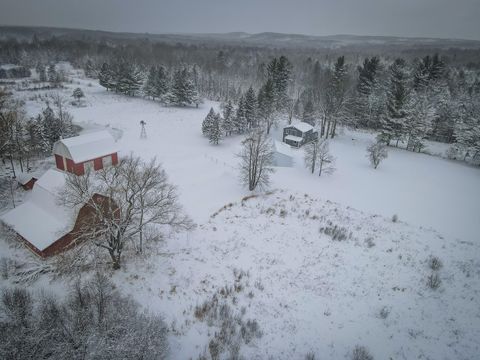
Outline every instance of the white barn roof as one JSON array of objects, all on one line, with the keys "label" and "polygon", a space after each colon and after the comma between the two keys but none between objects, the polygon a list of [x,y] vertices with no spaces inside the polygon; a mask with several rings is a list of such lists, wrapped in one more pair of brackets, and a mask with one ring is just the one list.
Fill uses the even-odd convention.
[{"label": "white barn roof", "polygon": [[59,203],[58,196],[65,184],[65,173],[54,169],[50,169],[35,183],[30,197],[24,203],[8,212],[0,217],[2,221],[12,228],[21,236],[41,251],[45,249],[57,240],[72,230],[74,223],[74,216],[75,209],[68,208]]},{"label": "white barn roof", "polygon": [[304,133],[313,129],[313,125],[312,127],[310,124],[303,122],[296,122],[298,123],[294,123],[286,127],[293,127],[297,129],[303,133]]},{"label": "white barn roof", "polygon": [[95,132],[60,140],[54,144],[53,153],[70,159],[77,163],[79,163],[97,158],[112,154],[118,152],[118,148],[112,135],[106,130]]}]

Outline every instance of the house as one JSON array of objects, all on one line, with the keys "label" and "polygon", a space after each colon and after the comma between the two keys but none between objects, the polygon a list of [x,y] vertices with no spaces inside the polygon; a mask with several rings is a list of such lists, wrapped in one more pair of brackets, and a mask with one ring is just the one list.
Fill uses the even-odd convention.
[{"label": "house", "polygon": [[315,140],[318,138],[318,134],[310,124],[303,122],[297,122],[299,123],[294,123],[288,126],[283,129],[283,142],[293,147],[299,148],[305,144]]},{"label": "house", "polygon": [[108,131],[104,130],[96,132],[60,140],[55,143],[53,148],[53,152],[57,169],[78,175],[82,175],[88,170],[100,170],[107,166],[118,164],[118,149],[114,139]]},{"label": "house", "polygon": [[274,166],[281,167],[292,167],[293,165],[293,156],[292,151],[290,147],[284,143],[275,140],[274,142],[274,146],[273,159]]},{"label": "house", "polygon": [[90,165],[93,170],[98,170],[108,165],[115,165],[118,161],[117,148],[112,136],[106,130],[101,132],[84,135],[58,141],[54,146],[54,152],[57,168],[49,170],[34,182],[32,191],[25,202],[0,217],[1,221],[16,232],[20,240],[33,252],[41,257],[48,257],[73,247],[78,239],[76,235],[84,222],[91,222],[93,213],[92,206],[87,205],[92,201],[99,204],[105,201],[105,196],[96,193],[88,202],[73,208],[62,203],[61,195],[65,185],[68,172],[78,175],[82,175]]}]

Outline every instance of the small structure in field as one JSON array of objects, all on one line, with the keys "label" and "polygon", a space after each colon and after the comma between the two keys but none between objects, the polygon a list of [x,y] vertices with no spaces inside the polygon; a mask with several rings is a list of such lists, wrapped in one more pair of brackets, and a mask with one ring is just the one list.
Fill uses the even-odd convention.
[{"label": "small structure in field", "polygon": [[292,151],[290,147],[284,143],[275,140],[274,143],[274,149],[273,160],[274,166],[279,167],[292,167],[293,165],[293,156]]},{"label": "small structure in field", "polygon": [[17,172],[16,177],[16,179],[19,185],[25,190],[31,190],[38,179],[40,177],[38,173],[34,172]]},{"label": "small structure in field", "polygon": [[107,166],[118,164],[118,148],[112,135],[107,130],[101,131],[60,140],[55,143],[53,149],[57,169],[78,175],[82,175],[88,170],[100,170]]},{"label": "small structure in field", "polygon": [[293,147],[299,148],[305,144],[315,140],[318,138],[318,134],[310,124],[303,122],[299,122],[286,126],[283,130],[283,142]]}]

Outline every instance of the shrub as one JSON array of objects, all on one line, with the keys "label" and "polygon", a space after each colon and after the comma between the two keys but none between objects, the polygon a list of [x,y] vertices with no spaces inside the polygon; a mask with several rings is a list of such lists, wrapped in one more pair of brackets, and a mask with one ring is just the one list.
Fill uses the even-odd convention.
[{"label": "shrub", "polygon": [[352,360],[372,360],[374,359],[366,347],[358,345],[356,345],[352,353]]},{"label": "shrub", "polygon": [[341,227],[336,225],[330,225],[319,230],[332,238],[332,240],[339,241],[343,241],[347,239],[349,235],[348,236],[348,231],[345,227]]},{"label": "shrub", "polygon": [[434,271],[438,271],[443,265],[442,261],[437,257],[435,256],[431,256],[428,262],[429,268]]},{"label": "shrub", "polygon": [[379,312],[379,316],[381,319],[385,319],[389,316],[390,312],[390,309],[386,306],[385,306],[381,308]]},{"label": "shrub", "polygon": [[398,215],[396,214],[395,213],[392,217],[392,222],[394,222],[394,223],[398,222]]},{"label": "shrub", "polygon": [[441,284],[441,280],[438,274],[436,273],[431,273],[427,278],[427,285],[430,289],[435,290],[439,288]]},{"label": "shrub", "polygon": [[315,360],[315,354],[312,352],[310,352],[306,354],[305,359],[306,360]]}]

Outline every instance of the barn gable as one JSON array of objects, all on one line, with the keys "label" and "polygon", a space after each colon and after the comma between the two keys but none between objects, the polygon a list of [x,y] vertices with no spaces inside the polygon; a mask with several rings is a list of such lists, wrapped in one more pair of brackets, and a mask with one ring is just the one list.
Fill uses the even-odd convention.
[{"label": "barn gable", "polygon": [[99,170],[108,165],[115,165],[118,161],[118,148],[112,135],[108,131],[103,130],[57,141],[54,145],[53,152],[55,159],[57,169],[79,175],[83,175],[87,169],[95,170]]}]

